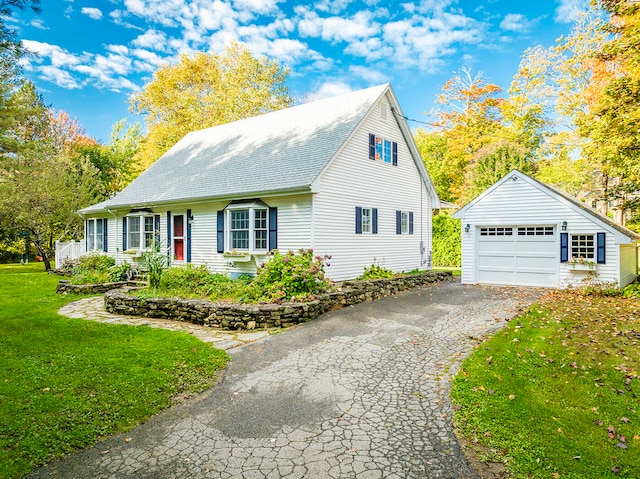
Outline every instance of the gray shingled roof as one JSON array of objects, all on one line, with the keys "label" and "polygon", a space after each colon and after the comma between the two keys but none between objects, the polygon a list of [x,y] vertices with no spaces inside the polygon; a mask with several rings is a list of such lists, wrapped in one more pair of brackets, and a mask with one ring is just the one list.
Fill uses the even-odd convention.
[{"label": "gray shingled roof", "polygon": [[112,199],[83,209],[80,213],[96,212],[123,207],[134,207],[183,201],[243,195],[258,197],[261,193],[309,188],[375,103],[389,88],[388,83],[374,87],[194,132],[188,134],[129,185]]}]

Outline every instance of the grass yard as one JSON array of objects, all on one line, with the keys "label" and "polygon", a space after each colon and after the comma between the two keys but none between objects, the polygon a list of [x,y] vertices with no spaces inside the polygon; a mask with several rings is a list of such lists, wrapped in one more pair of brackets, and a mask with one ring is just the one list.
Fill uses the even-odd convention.
[{"label": "grass yard", "polygon": [[187,334],[149,328],[109,325],[60,317],[56,311],[61,305],[74,299],[57,295],[54,289],[59,278],[45,273],[41,264],[0,266],[0,478],[19,477],[38,466],[93,443],[100,438],[127,430],[172,404],[172,397],[184,392],[200,393],[215,382],[219,370],[225,367],[228,357],[224,352],[216,350]]},{"label": "grass yard", "polygon": [[481,461],[504,463],[506,468],[500,477],[535,478],[640,478],[640,377],[640,300],[616,297],[584,296],[577,292],[551,292],[526,313],[510,322],[506,328],[484,343],[466,360],[454,381],[453,395],[455,424],[459,433]]}]

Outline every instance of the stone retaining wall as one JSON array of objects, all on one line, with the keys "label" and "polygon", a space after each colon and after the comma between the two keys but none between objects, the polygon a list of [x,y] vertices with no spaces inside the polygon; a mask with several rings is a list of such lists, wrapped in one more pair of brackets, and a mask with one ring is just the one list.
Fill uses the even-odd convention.
[{"label": "stone retaining wall", "polygon": [[125,287],[134,287],[143,285],[143,283],[129,281],[94,284],[71,284],[69,280],[60,280],[55,291],[60,294],[103,294],[108,291]]},{"label": "stone retaining wall", "polygon": [[174,299],[164,298],[142,299],[127,293],[133,288],[113,289],[105,293],[105,306],[107,311],[114,314],[170,319],[218,328],[232,330],[277,327],[286,327],[313,319],[326,312],[343,307],[391,295],[397,292],[439,281],[452,279],[449,272],[426,272],[420,274],[403,276],[395,278],[360,281],[347,281],[342,283],[341,288],[337,291],[317,296],[316,300],[304,303],[262,304],[246,304],[216,303],[205,300]]}]

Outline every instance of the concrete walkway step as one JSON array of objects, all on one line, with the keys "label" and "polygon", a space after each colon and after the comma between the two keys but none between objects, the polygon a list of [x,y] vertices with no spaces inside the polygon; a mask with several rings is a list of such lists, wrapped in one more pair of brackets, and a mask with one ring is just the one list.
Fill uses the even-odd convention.
[{"label": "concrete walkway step", "polygon": [[191,323],[160,319],[141,317],[114,315],[104,310],[104,300],[102,296],[81,299],[70,303],[57,310],[59,314],[71,318],[82,319],[114,324],[122,324],[134,326],[145,326],[189,333],[206,343],[212,343],[217,349],[228,350],[269,337],[269,331],[224,331],[197,325]]}]

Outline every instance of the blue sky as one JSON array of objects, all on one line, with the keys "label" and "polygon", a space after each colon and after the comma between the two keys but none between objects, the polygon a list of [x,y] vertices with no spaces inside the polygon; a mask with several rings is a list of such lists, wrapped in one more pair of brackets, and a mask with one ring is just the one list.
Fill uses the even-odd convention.
[{"label": "blue sky", "polygon": [[485,79],[506,89],[518,67],[520,56],[527,47],[538,45],[551,46],[559,36],[568,32],[576,12],[586,8],[588,0],[424,0],[420,2],[396,2],[376,0],[319,0],[313,3],[277,0],[43,0],[41,16],[26,11],[18,14],[14,25],[27,48],[39,55],[24,61],[25,71],[52,107],[65,110],[85,128],[88,135],[107,142],[112,124],[122,118],[143,119],[129,115],[127,97],[144,86],[158,66],[175,60],[180,53],[196,51],[222,52],[229,41],[235,39],[247,45],[255,55],[269,55],[291,68],[288,85],[293,95],[301,99],[319,98],[387,82],[392,84],[406,116],[419,120],[426,120],[424,113],[432,108],[439,89],[459,68],[468,67],[474,72],[483,72]]}]

